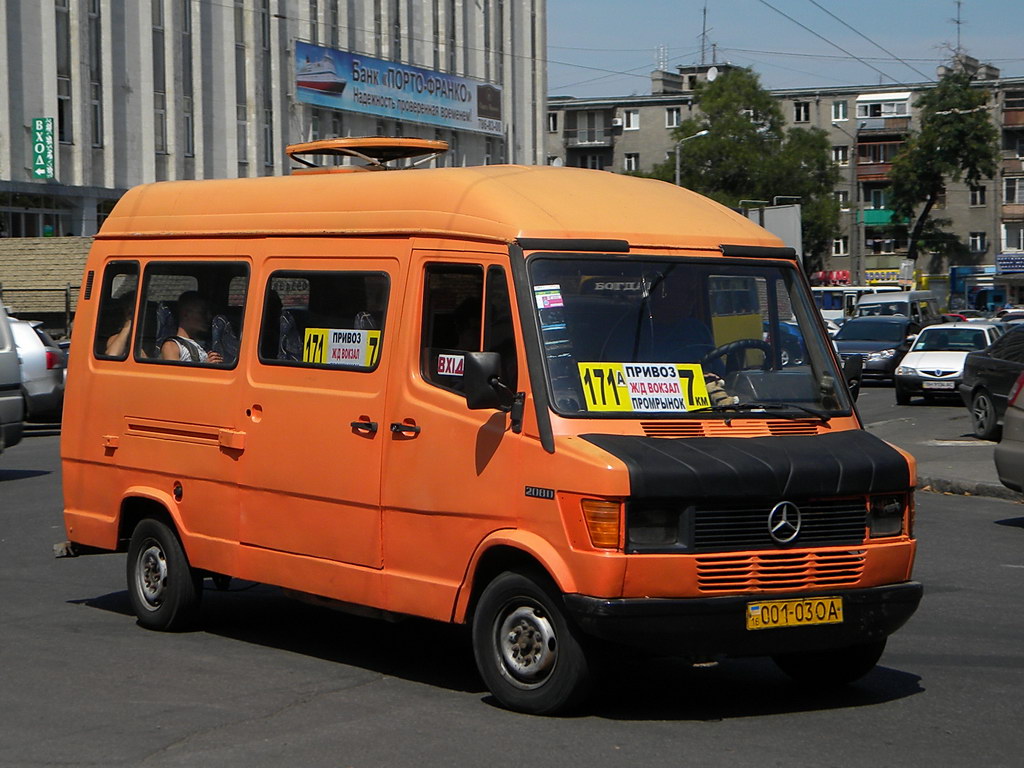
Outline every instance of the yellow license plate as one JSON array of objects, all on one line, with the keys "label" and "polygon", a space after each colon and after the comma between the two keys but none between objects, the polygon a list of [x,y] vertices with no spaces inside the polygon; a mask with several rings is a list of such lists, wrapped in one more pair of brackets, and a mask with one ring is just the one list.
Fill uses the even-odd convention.
[{"label": "yellow license plate", "polygon": [[748,603],[746,615],[746,626],[747,630],[843,623],[843,612],[842,597],[825,597],[757,602]]}]

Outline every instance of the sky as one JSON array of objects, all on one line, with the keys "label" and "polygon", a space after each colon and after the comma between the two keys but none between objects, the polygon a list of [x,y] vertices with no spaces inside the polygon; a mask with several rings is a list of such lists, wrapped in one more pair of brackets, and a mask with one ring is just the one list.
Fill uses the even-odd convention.
[{"label": "sky", "polygon": [[701,64],[703,8],[707,7],[707,44],[704,50],[704,63],[712,64],[714,43],[717,61],[752,67],[761,77],[763,86],[774,89],[860,85],[921,83],[935,78],[936,67],[948,58],[960,32],[960,46],[967,54],[1001,68],[1003,76],[1024,76],[1024,0],[962,0],[959,10],[961,25],[956,25],[957,2],[946,0],[547,0],[548,34],[548,94],[590,97],[650,94],[650,72],[658,67],[659,48],[670,72],[678,65]]}]

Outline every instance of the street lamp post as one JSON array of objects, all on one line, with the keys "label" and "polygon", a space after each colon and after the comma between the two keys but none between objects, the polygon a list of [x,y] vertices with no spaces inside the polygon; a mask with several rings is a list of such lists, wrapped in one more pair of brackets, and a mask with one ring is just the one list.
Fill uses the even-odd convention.
[{"label": "street lamp post", "polygon": [[861,188],[856,176],[856,165],[857,139],[834,120],[831,126],[851,139],[847,159],[850,175],[851,211],[852,215],[849,228],[851,264],[853,268],[851,278],[854,284],[862,284],[866,282],[864,272],[864,259],[862,252],[865,246],[861,228]]},{"label": "street lamp post", "polygon": [[677,142],[674,147],[675,161],[675,169],[674,182],[676,186],[681,186],[680,150],[680,145],[692,139],[707,135],[711,131],[704,129],[688,137],[683,138]]}]

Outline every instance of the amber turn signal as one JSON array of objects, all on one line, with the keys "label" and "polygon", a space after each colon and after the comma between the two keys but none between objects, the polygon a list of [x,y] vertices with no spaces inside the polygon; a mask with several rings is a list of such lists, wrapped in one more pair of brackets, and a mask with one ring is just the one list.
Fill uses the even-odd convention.
[{"label": "amber turn signal", "polygon": [[619,547],[620,537],[621,506],[618,502],[604,501],[592,499],[583,499],[581,504],[592,545],[597,548],[614,549]]}]

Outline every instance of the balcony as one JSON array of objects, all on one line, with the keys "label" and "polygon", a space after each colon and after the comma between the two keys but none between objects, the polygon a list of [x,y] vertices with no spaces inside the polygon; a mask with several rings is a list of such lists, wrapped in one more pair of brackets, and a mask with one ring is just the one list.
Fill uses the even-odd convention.
[{"label": "balcony", "polygon": [[1002,209],[1001,213],[1004,220],[1019,220],[1024,219],[1024,203],[1007,203],[1002,205]]},{"label": "balcony", "polygon": [[563,135],[566,148],[589,148],[612,147],[614,132],[610,127],[600,129],[566,129]]},{"label": "balcony", "polygon": [[886,134],[903,134],[910,131],[910,116],[902,116],[898,117],[883,117],[857,118],[857,130],[858,136],[868,136]]},{"label": "balcony", "polygon": [[1003,150],[1001,158],[1001,168],[1004,173],[1017,174],[1024,170],[1024,158],[1018,157],[1018,150]]},{"label": "balcony", "polygon": [[1003,117],[1002,126],[1005,128],[1024,128],[1024,109],[1005,109],[1003,112]]},{"label": "balcony", "polygon": [[856,169],[857,181],[884,181],[888,180],[892,165],[891,163],[870,163],[858,162]]},{"label": "balcony", "polygon": [[866,209],[862,211],[862,221],[865,226],[884,226],[893,223],[893,213],[891,210],[882,208],[883,209]]}]

